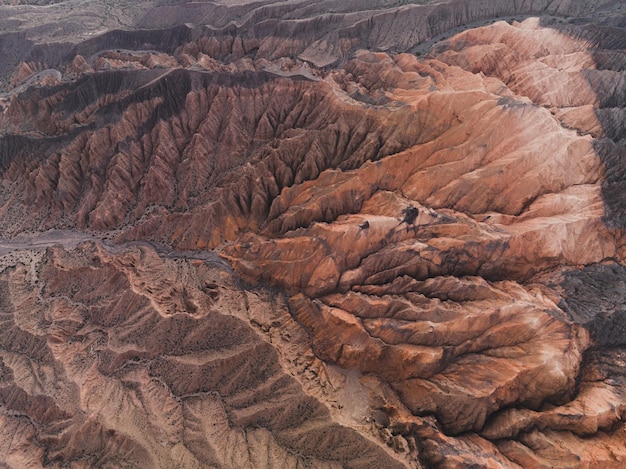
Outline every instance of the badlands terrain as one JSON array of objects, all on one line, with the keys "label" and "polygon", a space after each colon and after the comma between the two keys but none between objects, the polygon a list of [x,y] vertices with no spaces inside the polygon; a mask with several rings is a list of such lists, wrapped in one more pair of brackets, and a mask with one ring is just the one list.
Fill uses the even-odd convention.
[{"label": "badlands terrain", "polygon": [[0,468],[625,468],[626,464],[626,4],[610,0],[414,0],[104,1],[2,1],[0,16]]}]

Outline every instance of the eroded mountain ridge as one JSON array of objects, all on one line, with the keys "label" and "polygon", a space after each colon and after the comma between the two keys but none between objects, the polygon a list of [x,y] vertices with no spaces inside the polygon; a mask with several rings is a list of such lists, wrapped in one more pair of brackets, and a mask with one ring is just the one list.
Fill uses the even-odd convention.
[{"label": "eroded mountain ridge", "polygon": [[[3,270],[2,433],[11,437],[0,453],[9,466],[283,467],[378,466],[620,467],[624,460],[623,286],[625,49],[624,13],[609,2],[593,18],[531,17],[489,22],[435,43],[427,54],[399,53],[432,35],[387,47],[377,38],[374,51],[366,48],[374,31],[403,31],[393,20],[375,28],[392,11],[416,31],[428,12],[466,8],[466,16],[441,27],[455,27],[477,14],[471,3],[383,8],[362,25],[361,13],[303,14],[264,7],[237,24],[235,35],[224,25],[207,34],[187,25],[160,33],[161,47],[145,32],[108,33],[120,41],[104,49],[101,37],[16,66],[1,107],[1,222],[4,237],[55,228],[87,231],[115,242],[84,244],[73,250],[18,251]],[[511,12],[582,15],[583,2],[540,3]],[[320,32],[330,20],[359,25],[369,36]],[[209,249],[228,261],[228,265],[185,254]],[[267,22],[272,14],[285,21]]]}]

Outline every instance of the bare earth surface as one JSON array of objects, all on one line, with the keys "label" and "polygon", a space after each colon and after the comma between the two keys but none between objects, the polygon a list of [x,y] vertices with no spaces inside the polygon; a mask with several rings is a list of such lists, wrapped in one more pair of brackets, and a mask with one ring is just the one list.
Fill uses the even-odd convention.
[{"label": "bare earth surface", "polygon": [[626,198],[626,6],[616,1],[460,1],[436,2],[347,1],[71,2],[6,2],[0,5],[0,398],[0,467],[140,467],[151,468],[402,467],[617,468],[626,466]]}]

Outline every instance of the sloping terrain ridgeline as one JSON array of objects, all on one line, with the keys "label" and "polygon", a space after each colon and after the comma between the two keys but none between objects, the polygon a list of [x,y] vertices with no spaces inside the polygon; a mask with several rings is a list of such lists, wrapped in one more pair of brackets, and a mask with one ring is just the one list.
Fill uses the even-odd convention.
[{"label": "sloping terrain ridgeline", "polygon": [[[5,60],[0,108],[0,313],[4,322],[0,351],[0,459],[8,467],[618,467],[626,465],[625,285],[625,220],[626,8],[618,2],[380,2],[138,2],[132,15],[90,38],[79,28],[73,37],[63,36],[63,12],[72,2],[48,6],[48,29],[42,27],[38,6],[2,6],[0,14],[7,31],[0,39]],[[57,238],[38,234],[51,228],[90,234],[88,243],[48,248]],[[91,18],[99,18],[99,2],[92,2]]]}]

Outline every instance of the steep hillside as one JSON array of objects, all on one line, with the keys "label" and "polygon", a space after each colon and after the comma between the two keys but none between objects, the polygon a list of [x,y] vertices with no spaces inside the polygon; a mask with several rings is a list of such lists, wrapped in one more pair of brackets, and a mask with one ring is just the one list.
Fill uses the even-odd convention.
[{"label": "steep hillside", "polygon": [[22,54],[2,70],[7,79],[0,101],[0,312],[5,323],[0,344],[0,445],[0,461],[11,467],[616,467],[626,465],[625,285],[626,65],[626,8],[619,2],[295,2],[222,2],[140,4],[121,29],[50,46],[38,35],[34,13],[2,6],[20,24],[0,38],[5,56]]}]

